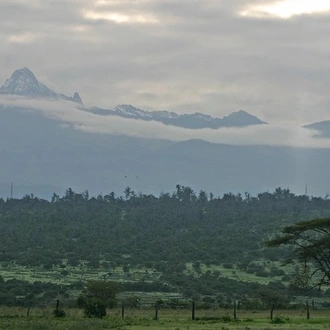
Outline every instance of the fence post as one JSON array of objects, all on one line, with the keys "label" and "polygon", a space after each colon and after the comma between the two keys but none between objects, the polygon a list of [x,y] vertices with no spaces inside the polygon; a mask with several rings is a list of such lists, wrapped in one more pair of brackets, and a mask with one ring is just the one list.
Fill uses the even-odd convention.
[{"label": "fence post", "polygon": [[30,310],[32,303],[29,303],[27,311],[27,315],[25,316],[29,317]]},{"label": "fence post", "polygon": [[195,320],[195,301],[192,301],[192,320]]},{"label": "fence post", "polygon": [[237,303],[235,299],[234,301],[234,319],[236,322],[237,316],[236,312],[237,310]]},{"label": "fence post", "polygon": [[270,319],[273,320],[273,314],[275,309],[275,305],[273,303],[272,305],[270,315]]},{"label": "fence post", "polygon": [[307,299],[306,304],[306,308],[307,318],[309,321],[310,317],[310,312],[309,303]]},{"label": "fence post", "polygon": [[124,302],[122,302],[121,311],[122,318],[124,318],[125,314],[125,306]]},{"label": "fence post", "polygon": [[155,306],[155,315],[154,319],[157,320],[158,320],[158,303],[156,303]]}]

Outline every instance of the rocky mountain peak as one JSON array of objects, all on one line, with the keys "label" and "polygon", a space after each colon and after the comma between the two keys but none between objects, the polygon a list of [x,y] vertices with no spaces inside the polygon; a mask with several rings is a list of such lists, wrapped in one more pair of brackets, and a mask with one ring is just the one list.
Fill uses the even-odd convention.
[{"label": "rocky mountain peak", "polygon": [[39,83],[32,71],[27,68],[23,68],[18,70],[14,71],[10,78],[8,78],[4,84],[0,89],[1,93],[11,94],[31,96],[34,96],[38,94],[40,89]]},{"label": "rocky mountain peak", "polygon": [[77,103],[81,103],[82,104],[83,103],[81,98],[79,94],[77,93],[79,92],[75,92],[73,97],[72,100]]},{"label": "rocky mountain peak", "polygon": [[10,78],[8,78],[4,84],[0,88],[0,94],[17,95],[31,97],[59,99],[67,100],[82,104],[82,101],[77,91],[72,98],[63,94],[58,94],[54,91],[50,89],[45,85],[39,82],[35,76],[32,71],[25,67],[14,71]]}]

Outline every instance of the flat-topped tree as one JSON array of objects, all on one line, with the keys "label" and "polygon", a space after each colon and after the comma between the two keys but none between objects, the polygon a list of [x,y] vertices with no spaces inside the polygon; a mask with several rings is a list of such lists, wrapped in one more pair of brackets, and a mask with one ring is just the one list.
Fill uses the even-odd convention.
[{"label": "flat-topped tree", "polygon": [[311,272],[309,279],[315,280],[314,285],[320,287],[326,285],[330,285],[330,218],[323,218],[321,219],[317,219],[305,221],[283,228],[280,235],[265,243],[268,247],[291,246],[292,248],[287,263],[292,263],[297,262],[303,265],[306,272],[307,272],[310,266]]}]

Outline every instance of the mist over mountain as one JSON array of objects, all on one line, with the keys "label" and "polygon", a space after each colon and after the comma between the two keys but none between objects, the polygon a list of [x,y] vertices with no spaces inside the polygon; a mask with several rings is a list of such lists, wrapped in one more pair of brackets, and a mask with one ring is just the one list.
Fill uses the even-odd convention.
[{"label": "mist over mountain", "polygon": [[[49,189],[44,189],[46,185],[58,187],[54,192],[64,192],[67,187],[71,187],[77,191],[89,190],[94,194],[114,192],[120,195],[127,186],[138,192],[158,194],[163,191],[172,192],[177,184],[193,187],[194,191],[205,190],[219,195],[229,191],[256,194],[263,191],[273,191],[277,186],[288,187],[297,193],[303,193],[307,181],[313,195],[325,195],[329,192],[328,165],[330,158],[330,150],[259,146],[235,146],[209,143],[201,140],[192,140],[180,142],[173,142],[164,140],[135,138],[117,135],[103,135],[83,132],[39,114],[19,108],[6,108],[0,107],[0,153],[2,161],[0,173],[0,181],[8,186],[9,182],[14,181],[14,195],[18,197],[25,194],[33,193],[46,198],[51,198]],[[8,197],[10,192],[0,191],[3,197]],[[25,190],[20,187],[25,185]]]},{"label": "mist over mountain", "polygon": [[[0,154],[1,158],[0,179],[0,196],[8,197],[10,193],[10,182],[14,182],[14,197],[32,193],[50,199],[51,191],[62,194],[68,186],[79,192],[88,189],[93,195],[109,193],[113,191],[120,196],[128,185],[136,192],[158,194],[162,192],[172,192],[177,184],[191,187],[196,191],[203,190],[219,195],[228,192],[257,194],[264,191],[272,191],[279,186],[289,188],[296,193],[303,193],[307,182],[310,194],[323,196],[329,193],[328,165],[330,161],[330,149],[319,149],[253,145],[240,145],[216,144],[193,138],[178,142],[155,138],[145,138],[120,135],[120,127],[117,134],[98,134],[80,129],[55,117],[48,117],[39,111],[14,104],[0,104]],[[239,111],[221,119],[201,114],[183,115],[162,111],[149,112],[127,105],[117,107],[113,110],[95,108],[75,110],[79,113],[90,114],[92,120],[114,116],[118,118],[128,118],[133,124],[142,121],[149,122],[158,120],[161,124],[193,128],[214,128],[216,124],[237,129],[246,125],[265,126],[260,120],[243,111]],[[2,95],[14,95],[50,99],[75,100],[63,98],[43,85],[26,69],[16,71],[0,89]],[[62,112],[66,114],[65,104]]]}]

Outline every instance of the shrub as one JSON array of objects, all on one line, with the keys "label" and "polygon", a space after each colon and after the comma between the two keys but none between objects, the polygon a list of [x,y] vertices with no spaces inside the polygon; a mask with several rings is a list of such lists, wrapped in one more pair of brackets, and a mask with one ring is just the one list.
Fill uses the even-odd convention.
[{"label": "shrub", "polygon": [[231,322],[232,320],[232,318],[228,313],[222,317],[222,321],[225,322]]},{"label": "shrub", "polygon": [[289,320],[289,317],[286,317],[278,315],[274,317],[272,321],[272,323],[279,324],[281,324],[289,322],[290,318]]},{"label": "shrub", "polygon": [[52,313],[54,317],[56,317],[61,318],[66,316],[66,312],[62,309],[54,309]]},{"label": "shrub", "polygon": [[266,271],[264,270],[260,270],[255,273],[257,275],[255,276],[262,277],[268,277],[269,275],[270,274]]},{"label": "shrub", "polygon": [[233,268],[233,264],[228,262],[227,262],[223,264],[223,267],[227,269],[232,269]]},{"label": "shrub", "polygon": [[84,313],[85,316],[89,318],[93,317],[102,318],[106,316],[106,302],[105,304],[102,300],[95,298],[91,299],[87,299],[83,309]]},{"label": "shrub", "polygon": [[78,296],[77,303],[78,307],[83,308],[84,313],[86,317],[94,317],[101,318],[106,316],[106,309],[107,307],[111,308],[116,306],[117,304],[116,294],[120,291],[120,284],[116,282],[109,282],[92,280],[87,282],[85,287],[82,293]]}]

